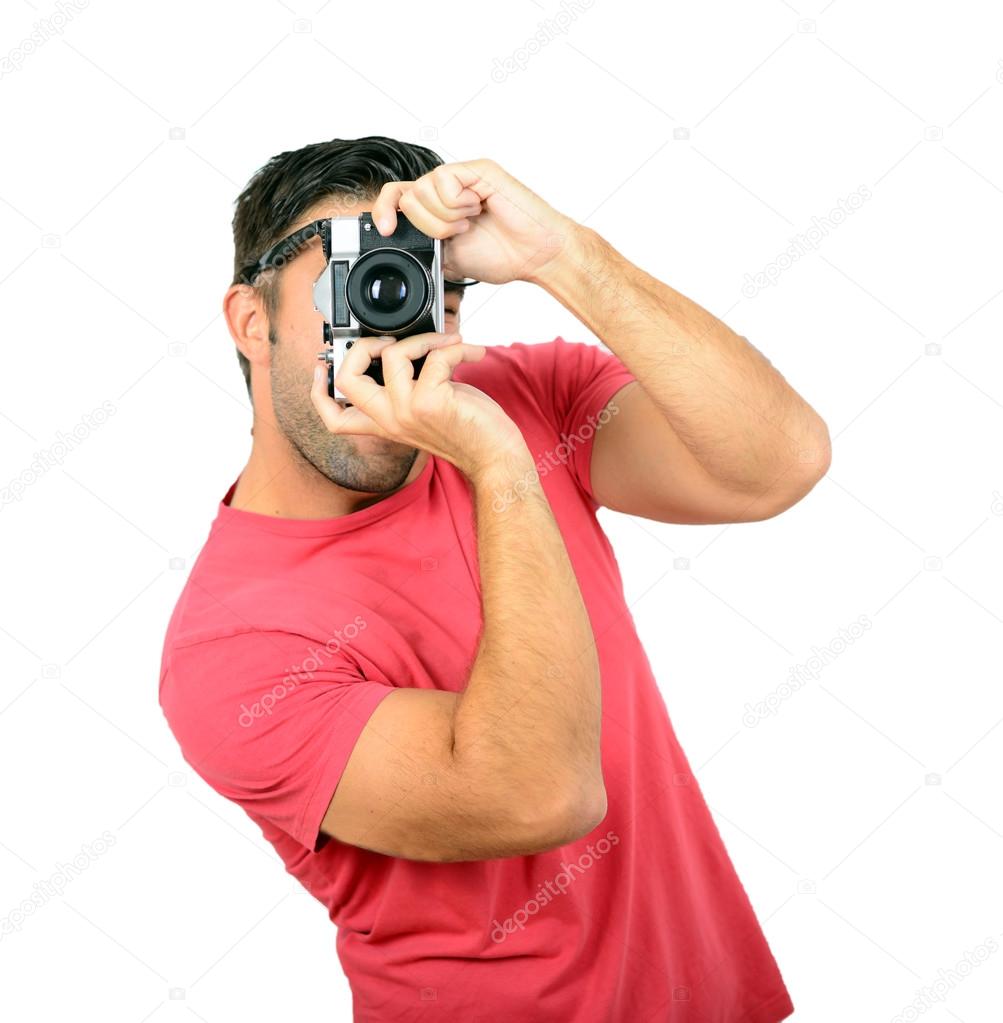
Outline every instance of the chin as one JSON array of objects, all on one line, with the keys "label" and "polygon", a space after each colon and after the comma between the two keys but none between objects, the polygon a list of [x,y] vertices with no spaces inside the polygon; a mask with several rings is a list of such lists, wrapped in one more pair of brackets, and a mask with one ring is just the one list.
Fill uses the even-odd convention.
[{"label": "chin", "polygon": [[357,452],[361,455],[391,455],[402,456],[415,449],[401,443],[385,438],[368,435],[357,435],[354,439]]}]

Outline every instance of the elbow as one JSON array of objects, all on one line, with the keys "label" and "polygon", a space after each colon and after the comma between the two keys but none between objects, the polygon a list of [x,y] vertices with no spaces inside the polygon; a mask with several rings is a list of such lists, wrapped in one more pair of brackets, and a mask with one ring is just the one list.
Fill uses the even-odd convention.
[{"label": "elbow", "polygon": [[[468,780],[462,787],[467,798],[451,799],[448,818],[428,822],[429,826],[410,829],[408,850],[399,854],[405,858],[444,863],[475,860],[485,860],[534,855],[562,847],[583,838],[599,826],[607,814],[607,795],[600,768],[579,771],[569,778],[564,770],[558,772],[560,778],[541,770],[529,778],[524,771],[513,777],[493,769],[490,784]],[[497,784],[503,777],[507,782],[503,785]]]},{"label": "elbow", "polygon": [[580,807],[572,822],[574,834],[572,841],[582,838],[594,831],[605,820],[608,810],[607,794],[604,786],[601,782],[597,789],[591,793],[586,803]]},{"label": "elbow", "polygon": [[798,449],[796,462],[783,473],[775,485],[764,494],[760,494],[753,505],[748,509],[744,521],[764,520],[775,517],[787,511],[806,497],[829,470],[832,458],[831,443],[828,431],[823,421],[819,420],[819,433],[810,444]]},{"label": "elbow", "polygon": [[597,785],[591,785],[586,789],[562,793],[557,799],[535,801],[535,805],[526,807],[530,812],[528,826],[535,852],[545,852],[582,839],[598,827],[606,817],[608,806],[605,787],[601,780]]},{"label": "elbow", "polygon": [[518,798],[493,813],[482,834],[493,836],[485,842],[484,850],[487,854],[476,858],[500,858],[534,855],[560,848],[584,838],[600,825],[607,813],[606,791],[601,780],[571,788],[554,783],[542,792],[535,788],[512,794]]},{"label": "elbow", "polygon": [[535,855],[559,848],[584,838],[601,824],[607,813],[607,799],[604,785],[595,790],[555,797],[553,790],[546,794],[526,793],[516,806],[509,805],[491,810],[482,805],[478,814],[472,814],[465,832],[436,836],[427,834],[413,836],[408,848],[400,853],[404,858],[439,863],[476,861]]},{"label": "elbow", "polygon": [[813,446],[805,450],[802,457],[809,480],[807,490],[811,489],[830,469],[832,458],[832,446],[829,431],[824,421],[819,417],[817,421],[817,432]]},{"label": "elbow", "polygon": [[832,449],[828,429],[823,421],[819,419],[819,432],[812,446],[799,450],[798,483],[794,489],[793,498],[788,502],[788,507],[803,499],[828,472],[832,462]]}]

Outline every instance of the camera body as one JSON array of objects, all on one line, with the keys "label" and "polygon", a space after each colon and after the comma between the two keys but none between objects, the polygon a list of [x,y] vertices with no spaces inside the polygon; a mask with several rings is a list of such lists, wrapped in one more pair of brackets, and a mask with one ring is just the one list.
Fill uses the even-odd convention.
[{"label": "camera body", "polygon": [[[328,367],[328,394],[337,400],[352,404],[335,388],[334,379],[339,365],[359,337],[389,335],[398,339],[420,333],[443,331],[444,318],[442,256],[442,242],[421,232],[398,211],[396,229],[390,236],[381,236],[368,212],[355,216],[334,217],[321,222],[320,229],[327,264],[313,286],[314,307],[324,316],[324,350],[319,356]],[[380,358],[373,359],[365,373],[382,386],[384,382]],[[412,361],[416,378],[424,362],[424,356]]]}]

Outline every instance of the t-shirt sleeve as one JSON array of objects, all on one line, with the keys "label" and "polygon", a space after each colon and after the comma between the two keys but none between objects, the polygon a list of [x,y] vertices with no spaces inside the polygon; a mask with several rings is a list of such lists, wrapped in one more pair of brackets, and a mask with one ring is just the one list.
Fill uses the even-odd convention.
[{"label": "t-shirt sleeve", "polygon": [[595,502],[591,486],[590,462],[595,435],[616,411],[603,412],[615,392],[636,378],[615,355],[595,344],[565,341],[561,336],[553,341],[529,346],[512,346],[523,348],[528,378],[543,412],[560,435],[567,464],[582,489]]},{"label": "t-shirt sleeve", "polygon": [[287,833],[314,852],[326,841],[319,828],[355,744],[372,713],[394,686],[365,679],[347,657],[307,638],[279,631],[248,631],[174,648],[168,660],[160,691],[161,707],[189,765],[217,792]]}]

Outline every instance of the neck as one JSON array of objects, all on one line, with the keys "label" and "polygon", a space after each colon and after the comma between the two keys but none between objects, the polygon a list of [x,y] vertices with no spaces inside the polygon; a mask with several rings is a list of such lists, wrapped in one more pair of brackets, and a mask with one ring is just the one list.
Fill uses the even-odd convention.
[{"label": "neck", "polygon": [[[338,517],[377,503],[396,491],[369,493],[346,489],[334,483],[308,463],[279,431],[256,415],[252,429],[252,450],[229,503],[234,509],[287,518],[302,519]],[[420,449],[413,465],[401,486],[405,486],[417,479],[430,456],[427,451]]]}]

